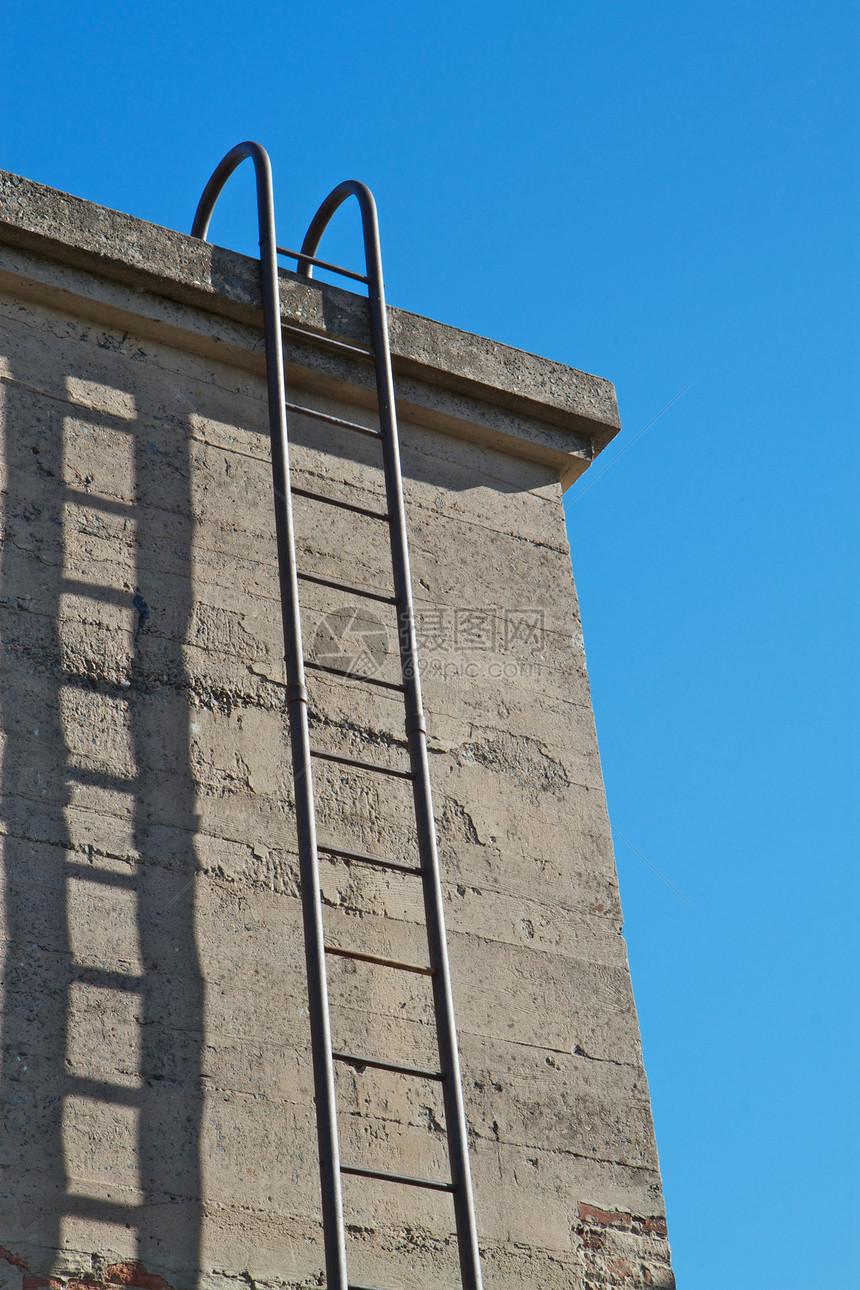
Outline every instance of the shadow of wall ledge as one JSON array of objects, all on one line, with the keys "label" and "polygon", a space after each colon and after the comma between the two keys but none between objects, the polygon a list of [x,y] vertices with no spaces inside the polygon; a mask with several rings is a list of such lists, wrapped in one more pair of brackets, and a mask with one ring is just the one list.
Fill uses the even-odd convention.
[{"label": "shadow of wall ledge", "polygon": [[[258,261],[0,170],[0,288],[124,329],[259,372],[264,366]],[[400,413],[421,425],[557,469],[563,488],[573,484],[620,429],[614,386],[605,379],[396,308],[389,307],[391,348]],[[281,303],[285,327],[292,322],[333,338],[367,344],[370,336],[365,297],[280,270]],[[286,332],[285,352],[289,385],[337,395],[339,389],[367,389],[367,406],[372,406],[371,374],[366,365],[295,340]]]}]

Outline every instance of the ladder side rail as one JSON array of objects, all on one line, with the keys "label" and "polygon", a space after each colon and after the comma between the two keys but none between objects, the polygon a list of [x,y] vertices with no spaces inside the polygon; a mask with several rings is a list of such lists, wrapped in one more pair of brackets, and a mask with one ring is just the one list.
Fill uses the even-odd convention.
[{"label": "ladder side rail", "polygon": [[215,203],[230,175],[245,158],[252,159],[255,169],[261,260],[261,278],[275,515],[300,868],[322,1200],[327,1290],[348,1290],[343,1214],[342,1189],[336,1114],[335,1091],[314,806],[308,716],[308,698],[305,682],[294,531],[290,491],[286,400],[271,165],[267,152],[258,143],[246,141],[237,145],[222,159],[205,188],[194,219],[192,235],[205,240]]},{"label": "ladder side rail", "polygon": [[426,726],[420,680],[400,455],[377,212],[372,192],[359,181],[345,181],[329,194],[314,217],[301,247],[306,258],[298,260],[297,272],[311,278],[312,262],[330,218],[351,194],[357,198],[361,213],[369,294],[372,341],[375,364],[390,530],[395,593],[398,605],[398,639],[406,705],[406,732],[410,759],[430,958],[435,970],[432,978],[445,1110],[462,1283],[464,1290],[481,1290],[482,1282],[454,1012],[429,767]]}]

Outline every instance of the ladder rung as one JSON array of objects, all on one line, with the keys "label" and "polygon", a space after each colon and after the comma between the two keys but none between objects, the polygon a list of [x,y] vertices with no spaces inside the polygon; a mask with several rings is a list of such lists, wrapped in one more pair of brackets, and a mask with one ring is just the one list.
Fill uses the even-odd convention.
[{"label": "ladder rung", "polygon": [[371,518],[387,521],[391,518],[387,513],[374,510],[292,485],[291,490],[292,494],[320,502]]},{"label": "ladder rung", "polygon": [[121,516],[126,516],[133,510],[135,503],[112,498],[108,498],[89,493],[82,489],[65,486],[63,491],[68,499],[87,508]]},{"label": "ladder rung", "polygon": [[425,976],[435,976],[435,969],[421,966],[388,959],[383,957],[358,951],[348,950],[333,946],[325,945],[324,949],[326,954],[357,960]]},{"label": "ladder rung", "polygon": [[381,1290],[381,1288],[360,1283],[349,1282],[347,1286],[347,1290]]},{"label": "ladder rung", "polygon": [[135,890],[137,886],[137,877],[135,873],[112,871],[81,862],[74,862],[70,861],[66,863],[65,874],[67,878],[98,883],[128,889]]},{"label": "ladder rung", "polygon": [[136,791],[137,781],[135,777],[129,778],[85,767],[79,767],[71,766],[66,769],[65,774],[67,779],[72,782],[113,793],[132,793]]},{"label": "ladder rung", "polygon": [[307,341],[330,347],[347,354],[375,361],[376,355],[370,348],[337,340],[326,335],[282,322],[282,331],[298,336]]},{"label": "ladder rung", "polygon": [[362,853],[355,852],[347,849],[325,845],[318,845],[317,851],[333,856],[342,858],[349,861],[363,863],[373,867],[383,868],[420,876],[423,872],[422,868]]},{"label": "ladder rung", "polygon": [[298,572],[297,577],[301,580],[309,582],[336,590],[388,604],[396,605],[397,601],[395,597],[379,592],[304,572]]},{"label": "ladder rung", "polygon": [[372,762],[310,748],[311,756],[319,759],[349,766],[354,768],[383,774],[402,779],[414,779],[413,771],[407,771],[390,768]]},{"label": "ladder rung", "polygon": [[349,1282],[347,1285],[347,1290],[382,1290],[381,1287],[367,1285],[363,1283],[357,1283]]},{"label": "ladder rung", "polygon": [[84,983],[99,988],[132,992],[142,990],[144,983],[144,977],[90,966],[83,964],[73,964],[71,969],[72,973],[72,980],[76,983]]},{"label": "ladder rung", "polygon": [[379,1170],[369,1169],[355,1166],[341,1165],[341,1173],[392,1182],[405,1185],[452,1193],[456,1190],[456,1185],[450,1182],[446,1183],[439,1181],[429,1180],[407,1175],[401,1175]]},{"label": "ladder rung", "polygon": [[139,1106],[141,1099],[141,1087],[128,1086],[77,1076],[67,1076],[66,1081],[66,1096],[76,1096],[118,1105]]},{"label": "ladder rung", "polygon": [[284,405],[287,411],[317,419],[336,426],[350,430],[376,438],[381,438],[382,436],[379,430],[350,421],[315,409],[285,401]]},{"label": "ladder rung", "polygon": [[403,693],[405,692],[405,686],[399,683],[392,682],[370,676],[366,674],[358,673],[328,665],[321,664],[311,660],[304,660],[305,667],[314,670],[331,674],[343,678],[355,680],[379,687]]},{"label": "ladder rung", "polygon": [[64,595],[74,595],[125,608],[130,606],[132,602],[132,592],[114,587],[63,577],[58,580],[60,593]]},{"label": "ladder rung", "polygon": [[278,246],[276,250],[278,254],[319,267],[366,284],[368,280],[367,276],[309,255],[294,251]]},{"label": "ladder rung", "polygon": [[63,1198],[63,1213],[78,1215],[119,1226],[123,1225],[131,1227],[143,1220],[137,1218],[138,1214],[150,1216],[152,1212],[147,1202],[140,1205],[125,1204],[111,1199],[92,1195],[68,1194]]},{"label": "ladder rung", "polygon": [[358,1068],[369,1067],[435,1081],[444,1081],[445,1077],[443,1073],[391,1062],[341,1052],[333,1050],[332,1055],[333,1059]]}]

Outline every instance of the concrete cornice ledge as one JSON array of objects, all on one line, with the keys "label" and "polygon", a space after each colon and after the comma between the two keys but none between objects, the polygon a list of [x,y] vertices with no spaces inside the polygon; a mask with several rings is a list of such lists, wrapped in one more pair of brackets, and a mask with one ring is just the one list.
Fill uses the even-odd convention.
[{"label": "concrete cornice ledge", "polygon": [[[0,170],[0,287],[61,308],[71,307],[108,322],[258,371],[263,367],[258,261]],[[391,347],[400,411],[414,421],[556,469],[564,487],[569,486],[621,428],[614,389],[608,380],[389,306]],[[364,297],[281,270],[280,282],[283,319],[320,334],[366,343],[369,338],[368,310]],[[286,333],[287,380],[299,386],[337,391],[338,387],[366,389],[370,402],[370,373],[349,359],[335,357]]]}]

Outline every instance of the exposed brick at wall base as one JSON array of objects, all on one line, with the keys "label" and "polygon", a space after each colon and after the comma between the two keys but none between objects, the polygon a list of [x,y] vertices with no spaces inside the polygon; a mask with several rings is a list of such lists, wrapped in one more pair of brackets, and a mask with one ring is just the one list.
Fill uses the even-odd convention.
[{"label": "exposed brick at wall base", "polygon": [[0,1245],[0,1290],[80,1290],[118,1290],[122,1287],[126,1290],[174,1290],[163,1277],[148,1273],[141,1263],[132,1261],[101,1267],[96,1259],[96,1270],[82,1273],[77,1277],[58,1278],[34,1273],[23,1259]]},{"label": "exposed brick at wall base", "polygon": [[590,1290],[606,1287],[653,1287],[657,1290],[674,1290],[675,1280],[671,1267],[665,1217],[658,1215],[645,1218],[621,1211],[605,1211],[582,1202],[579,1206],[580,1222],[574,1231],[579,1240],[584,1269],[583,1286]]}]

